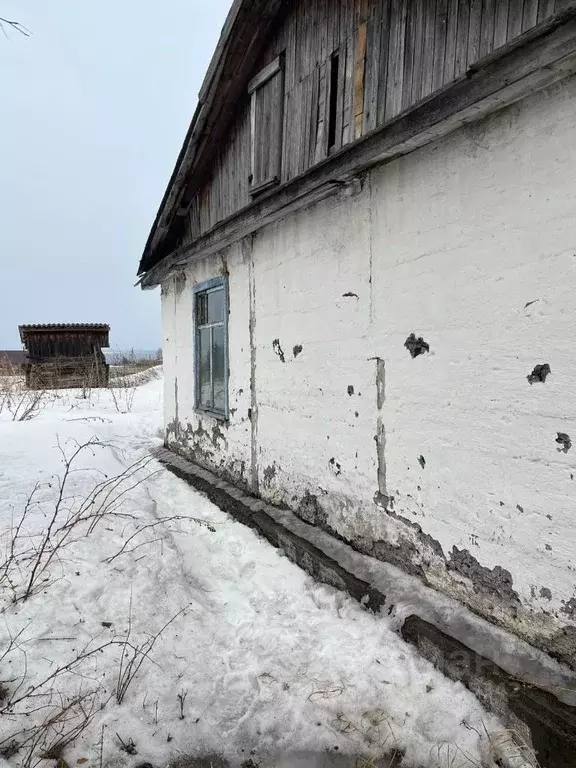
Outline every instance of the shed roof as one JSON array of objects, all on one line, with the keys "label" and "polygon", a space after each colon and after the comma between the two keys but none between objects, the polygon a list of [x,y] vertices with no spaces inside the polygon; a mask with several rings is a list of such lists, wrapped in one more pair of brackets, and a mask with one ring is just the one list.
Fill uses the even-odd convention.
[{"label": "shed roof", "polygon": [[82,323],[78,324],[70,323],[51,323],[47,324],[37,324],[19,325],[19,331],[22,342],[27,333],[41,332],[109,332],[110,328],[109,324],[95,323]]}]

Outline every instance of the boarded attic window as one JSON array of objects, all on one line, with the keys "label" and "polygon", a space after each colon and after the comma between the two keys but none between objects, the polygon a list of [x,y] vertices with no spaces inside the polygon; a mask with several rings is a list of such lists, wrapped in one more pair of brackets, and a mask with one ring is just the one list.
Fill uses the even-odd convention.
[{"label": "boarded attic window", "polygon": [[250,190],[252,194],[256,194],[279,182],[281,173],[282,140],[284,89],[284,57],[282,53],[253,78],[248,85],[248,91],[251,96],[251,169]]}]

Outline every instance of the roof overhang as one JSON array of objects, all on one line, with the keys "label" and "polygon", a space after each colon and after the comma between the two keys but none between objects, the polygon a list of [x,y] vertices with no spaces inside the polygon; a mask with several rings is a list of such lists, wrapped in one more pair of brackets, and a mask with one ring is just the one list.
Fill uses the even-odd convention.
[{"label": "roof overhang", "polygon": [[234,0],[223,27],[217,47],[210,63],[201,88],[197,107],[147,241],[138,271],[139,276],[149,270],[170,251],[170,230],[175,218],[185,213],[192,198],[204,179],[219,143],[234,116],[239,98],[267,39],[267,33],[283,7],[287,7],[289,0]]},{"label": "roof overhang", "polygon": [[25,337],[30,334],[46,333],[55,334],[86,333],[99,334],[108,333],[111,327],[107,324],[94,323],[90,324],[86,323],[81,324],[65,323],[57,324],[40,324],[18,325],[21,343],[25,343]]}]

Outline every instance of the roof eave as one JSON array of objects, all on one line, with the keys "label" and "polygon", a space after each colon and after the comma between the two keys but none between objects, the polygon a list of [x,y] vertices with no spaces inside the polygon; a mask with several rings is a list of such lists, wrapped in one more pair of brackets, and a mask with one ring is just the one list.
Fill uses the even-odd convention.
[{"label": "roof eave", "polygon": [[[164,257],[157,254],[159,246],[167,234],[188,183],[201,156],[205,167],[208,162],[206,156],[206,137],[217,127],[223,131],[231,118],[230,104],[224,99],[218,104],[221,81],[225,80],[227,88],[223,96],[231,96],[230,102],[236,103],[234,96],[237,90],[231,84],[244,83],[245,69],[250,67],[266,40],[266,34],[272,20],[287,0],[234,0],[223,27],[217,46],[206,73],[199,95],[199,100],[191,123],[147,240],[137,273],[141,276]],[[223,78],[231,49],[233,50],[239,38],[242,43],[235,52],[248,62],[247,66],[234,68],[234,78]],[[244,29],[252,36],[247,45],[241,34]],[[258,17],[258,27],[254,26],[254,16]]]}]

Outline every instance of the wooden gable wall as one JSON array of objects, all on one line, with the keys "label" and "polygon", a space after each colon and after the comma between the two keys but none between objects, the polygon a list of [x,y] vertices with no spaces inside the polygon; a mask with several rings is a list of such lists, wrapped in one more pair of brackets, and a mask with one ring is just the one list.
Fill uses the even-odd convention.
[{"label": "wooden gable wall", "polygon": [[[328,123],[332,56],[337,53],[339,61],[334,152],[385,123],[450,82],[462,76],[471,65],[568,6],[567,0],[294,0],[259,61],[254,75],[283,52],[285,59],[284,104],[281,174],[280,182],[287,182],[328,156]],[[189,243],[250,203],[251,141],[250,98],[246,96],[238,105],[236,117],[226,141],[216,154],[210,178],[192,201],[185,223],[181,244]]]}]

